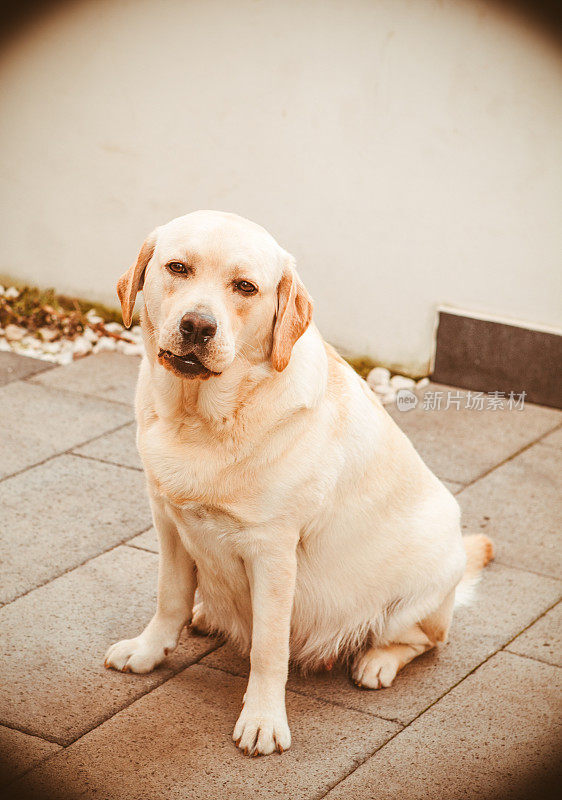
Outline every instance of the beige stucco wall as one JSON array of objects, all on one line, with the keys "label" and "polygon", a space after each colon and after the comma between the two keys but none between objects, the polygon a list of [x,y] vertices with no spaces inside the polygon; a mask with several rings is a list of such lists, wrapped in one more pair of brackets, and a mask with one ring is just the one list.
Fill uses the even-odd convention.
[{"label": "beige stucco wall", "polygon": [[548,325],[560,325],[562,230],[562,55],[554,40],[510,12],[470,0],[278,0],[94,0],[63,5],[36,20],[11,40],[0,61],[0,184],[4,206],[0,221],[0,274],[113,303],[115,278],[128,266],[146,233],[156,225],[196,207],[233,210],[266,225],[297,258],[301,273],[316,301],[316,317],[326,336],[336,344],[406,370],[422,371],[430,356],[436,305],[444,303]]}]

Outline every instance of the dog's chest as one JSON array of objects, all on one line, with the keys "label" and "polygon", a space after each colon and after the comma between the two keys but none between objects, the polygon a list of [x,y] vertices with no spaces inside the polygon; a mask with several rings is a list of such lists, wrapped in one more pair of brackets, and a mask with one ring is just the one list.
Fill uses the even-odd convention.
[{"label": "dog's chest", "polygon": [[175,507],[174,514],[180,526],[185,529],[188,538],[199,538],[199,533],[208,546],[209,541],[217,538],[221,539],[226,536],[242,532],[245,528],[244,522],[223,508],[197,503],[190,503],[180,507]]},{"label": "dog's chest", "polygon": [[169,432],[155,426],[139,435],[139,446],[145,470],[153,489],[175,509],[178,516],[186,526],[196,528],[206,533],[215,533],[235,532],[259,521],[262,476],[256,476],[249,462],[227,448],[218,446],[216,442],[187,441],[171,436]]}]

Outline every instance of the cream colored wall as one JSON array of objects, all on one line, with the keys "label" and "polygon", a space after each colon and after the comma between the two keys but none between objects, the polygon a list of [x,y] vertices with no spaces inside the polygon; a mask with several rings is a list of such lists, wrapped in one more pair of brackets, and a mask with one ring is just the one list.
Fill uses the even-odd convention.
[{"label": "cream colored wall", "polygon": [[133,258],[145,234],[157,224],[197,207],[232,210],[264,224],[298,259],[300,272],[316,301],[316,319],[327,337],[340,346],[405,370],[422,371],[430,358],[436,305],[444,303],[548,325],[560,325],[562,230],[562,57],[554,42],[513,15],[471,0],[284,0],[93,0],[62,6],[28,26],[10,45],[0,60],[0,182],[4,198],[0,226],[0,274],[113,303],[115,280]]}]

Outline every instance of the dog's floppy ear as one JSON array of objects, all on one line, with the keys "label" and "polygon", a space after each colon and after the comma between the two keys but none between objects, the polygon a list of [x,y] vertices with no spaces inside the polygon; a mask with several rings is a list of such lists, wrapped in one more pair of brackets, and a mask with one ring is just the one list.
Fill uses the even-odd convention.
[{"label": "dog's floppy ear", "polygon": [[126,327],[130,327],[137,293],[142,289],[144,281],[144,272],[154,252],[156,241],[156,230],[147,237],[142,246],[138,255],[136,263],[127,270],[119,279],[117,283],[117,293],[121,304],[123,320]]},{"label": "dog's floppy ear", "polygon": [[280,372],[284,370],[289,363],[293,346],[306,330],[311,320],[313,307],[312,300],[297,274],[294,265],[294,261],[291,257],[287,262],[278,286],[278,309],[273,332],[273,342],[271,360],[274,369]]}]

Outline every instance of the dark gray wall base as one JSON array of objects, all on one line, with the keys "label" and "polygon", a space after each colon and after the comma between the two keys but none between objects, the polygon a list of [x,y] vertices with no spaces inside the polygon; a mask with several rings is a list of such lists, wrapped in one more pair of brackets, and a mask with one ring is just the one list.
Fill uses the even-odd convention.
[{"label": "dark gray wall base", "polygon": [[445,311],[439,311],[435,363],[432,379],[437,382],[484,392],[503,391],[507,397],[510,391],[517,393],[526,392],[525,401],[562,409],[562,336],[554,333],[526,328],[499,322],[475,318]]}]

